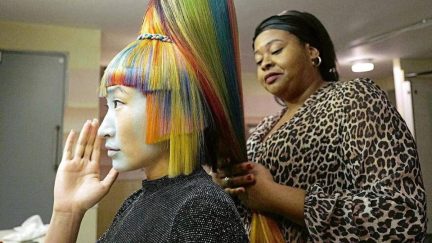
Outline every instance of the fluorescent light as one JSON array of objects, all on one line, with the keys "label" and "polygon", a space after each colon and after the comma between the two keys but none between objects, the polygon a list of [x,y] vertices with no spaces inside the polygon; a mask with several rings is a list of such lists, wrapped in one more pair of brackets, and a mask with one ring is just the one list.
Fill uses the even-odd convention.
[{"label": "fluorescent light", "polygon": [[366,72],[371,71],[374,69],[374,65],[370,59],[367,59],[363,60],[358,60],[352,63],[351,70],[354,72]]},{"label": "fluorescent light", "polygon": [[432,19],[430,16],[429,18],[425,18],[418,21],[412,24],[402,27],[383,33],[373,36],[367,38],[357,43],[355,43],[349,46],[349,48],[353,48],[359,46],[366,45],[370,45],[375,43],[384,41],[395,37],[401,34],[412,31],[417,30],[419,30],[428,27],[432,25]]}]

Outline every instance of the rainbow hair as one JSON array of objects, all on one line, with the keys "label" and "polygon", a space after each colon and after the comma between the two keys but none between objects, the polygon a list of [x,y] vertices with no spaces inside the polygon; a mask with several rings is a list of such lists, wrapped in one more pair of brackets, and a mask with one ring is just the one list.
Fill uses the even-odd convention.
[{"label": "rainbow hair", "polygon": [[[214,169],[218,161],[229,161],[233,163],[247,161],[246,153],[240,71],[238,37],[235,12],[233,0],[150,0],[142,25],[140,36],[114,57],[106,69],[100,85],[100,95],[105,97],[107,86],[122,85],[141,90],[146,97],[147,129],[146,143],[155,143],[169,140],[170,152],[168,175],[172,177],[182,174],[189,174],[201,164],[208,162]],[[282,242],[283,238],[278,226],[273,220],[254,212],[251,230],[251,242]]]},{"label": "rainbow hair", "polygon": [[141,90],[146,97],[147,111],[147,132],[146,143],[154,143],[169,140],[170,154],[168,175],[172,177],[182,174],[189,174],[201,164],[208,162],[214,167],[217,161],[228,158],[232,161],[245,161],[246,157],[241,86],[237,28],[233,0],[150,0],[143,22],[139,39],[135,40],[114,57],[106,69],[100,85],[100,95],[105,97],[107,86],[122,85]]}]

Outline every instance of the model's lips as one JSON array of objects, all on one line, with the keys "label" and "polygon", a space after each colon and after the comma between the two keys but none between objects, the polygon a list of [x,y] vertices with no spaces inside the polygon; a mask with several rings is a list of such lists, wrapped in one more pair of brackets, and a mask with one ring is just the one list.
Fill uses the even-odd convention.
[{"label": "model's lips", "polygon": [[113,146],[105,145],[107,146],[105,146],[107,150],[118,151],[120,151],[120,149],[116,148]]},{"label": "model's lips", "polygon": [[108,150],[107,153],[108,157],[112,157],[116,155],[119,151],[120,150]]},{"label": "model's lips", "polygon": [[107,153],[108,157],[113,157],[121,150],[117,149],[108,149]]},{"label": "model's lips", "polygon": [[275,82],[282,74],[283,73],[272,72],[267,74],[266,74],[264,78],[266,84],[271,84]]},{"label": "model's lips", "polygon": [[114,156],[114,155],[120,151],[120,149],[116,148],[113,146],[106,145],[105,148],[106,146],[107,151],[107,155],[110,157]]}]

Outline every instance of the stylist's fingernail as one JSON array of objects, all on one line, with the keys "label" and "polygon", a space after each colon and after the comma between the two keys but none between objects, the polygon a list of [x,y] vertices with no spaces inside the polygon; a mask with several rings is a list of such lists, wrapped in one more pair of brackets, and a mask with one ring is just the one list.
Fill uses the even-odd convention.
[{"label": "stylist's fingernail", "polygon": [[246,178],[248,181],[252,181],[253,177],[252,179],[252,175],[247,175]]},{"label": "stylist's fingernail", "polygon": [[247,164],[247,169],[252,169],[253,167],[251,163]]}]

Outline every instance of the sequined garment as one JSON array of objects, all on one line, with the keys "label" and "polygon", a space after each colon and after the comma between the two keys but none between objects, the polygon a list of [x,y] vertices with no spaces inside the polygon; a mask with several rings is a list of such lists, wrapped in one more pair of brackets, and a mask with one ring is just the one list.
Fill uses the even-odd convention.
[{"label": "sequined garment", "polygon": [[111,226],[97,242],[114,242],[118,243],[133,242],[159,243],[164,242],[212,242],[216,243],[227,242],[248,242],[246,234],[238,213],[232,200],[220,187],[214,184],[204,170],[200,169],[187,176],[178,176],[174,178],[165,177],[151,181],[143,181],[142,188],[135,192],[125,201],[116,215]]},{"label": "sequined garment", "polygon": [[[353,81],[329,83],[308,98],[292,119],[284,124],[264,141],[263,139],[284,113],[285,109],[277,115],[266,118],[255,130],[248,140],[248,156],[250,160],[263,164],[269,169],[275,181],[281,184],[304,189],[307,193],[305,200],[304,211],[306,227],[301,227],[283,218],[278,219],[287,242],[390,242],[423,242],[426,231],[426,205],[425,194],[415,142],[402,118],[388,100],[384,92],[369,79],[358,79]],[[239,209],[244,218],[246,225],[250,225],[250,212]]]}]

